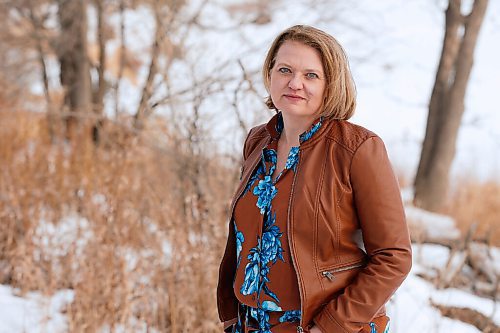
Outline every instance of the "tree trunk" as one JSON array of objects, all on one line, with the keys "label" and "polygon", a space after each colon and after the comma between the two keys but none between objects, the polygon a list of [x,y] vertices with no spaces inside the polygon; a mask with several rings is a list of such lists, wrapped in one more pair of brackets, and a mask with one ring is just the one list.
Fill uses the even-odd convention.
[{"label": "tree trunk", "polygon": [[104,107],[104,98],[106,90],[105,70],[106,68],[106,45],[107,39],[105,35],[104,8],[103,0],[93,0],[97,11],[97,37],[99,48],[99,62],[97,70],[98,70],[98,84],[97,89],[94,94],[94,112],[96,116],[92,130],[92,135],[93,141],[96,145],[99,144],[101,137],[102,122]]},{"label": "tree trunk", "polygon": [[473,63],[473,55],[479,31],[487,8],[488,0],[475,0],[471,11],[466,17],[461,14],[461,0],[450,0],[446,13],[446,27],[443,47],[429,106],[429,111],[425,136],[420,160],[414,185],[415,189],[414,204],[427,210],[434,211],[439,211],[443,204],[447,195],[449,171],[455,154],[457,137],[464,109],[464,99],[469,78]]},{"label": "tree trunk", "polygon": [[[58,57],[60,64],[60,77],[61,83],[65,90],[64,103],[65,109],[72,113],[88,113],[91,108],[92,95],[90,75],[90,67],[87,52],[87,31],[86,0],[58,0],[58,15],[61,31],[57,51]],[[66,136],[69,140],[74,137],[78,119],[75,115],[66,116]]]}]

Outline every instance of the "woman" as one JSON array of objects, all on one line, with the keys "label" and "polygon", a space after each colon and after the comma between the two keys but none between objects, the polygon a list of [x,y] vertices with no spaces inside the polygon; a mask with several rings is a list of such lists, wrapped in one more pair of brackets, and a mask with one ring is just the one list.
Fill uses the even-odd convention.
[{"label": "woman", "polygon": [[244,160],[240,184],[232,203],[228,241],[220,268],[217,295],[219,314],[226,332],[388,332],[388,320],[383,306],[403,281],[411,268],[411,246],[398,185],[381,139],[373,133],[347,121],[355,110],[355,88],[344,51],[335,39],[327,33],[309,26],[293,26],[277,36],[268,53],[263,68],[264,83],[270,95],[266,104],[278,113],[267,123],[256,127],[249,132],[244,145]]}]

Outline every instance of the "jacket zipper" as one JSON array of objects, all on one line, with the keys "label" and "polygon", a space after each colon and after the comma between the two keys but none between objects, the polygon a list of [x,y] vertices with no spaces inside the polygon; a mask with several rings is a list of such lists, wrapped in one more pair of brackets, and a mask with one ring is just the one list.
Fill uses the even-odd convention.
[{"label": "jacket zipper", "polygon": [[330,270],[324,271],[321,274],[325,277],[332,281],[334,280],[335,276],[334,274],[337,273],[353,269],[361,267],[362,267],[366,264],[364,262],[360,262],[355,264],[354,264],[338,268]]},{"label": "jacket zipper", "polygon": [[[297,266],[294,255],[295,251],[292,247],[291,236],[291,232],[288,237],[288,244],[291,251],[291,257],[293,266],[296,273],[298,283],[300,303],[301,315],[299,325],[297,328],[297,333],[301,333],[304,331],[302,326],[303,324],[303,292],[301,286],[301,282],[298,271]],[[290,216],[291,206],[296,178],[299,171],[300,165],[300,155],[299,153],[297,164],[296,172],[294,173],[289,200],[287,216],[287,227],[289,233],[290,231]]]}]

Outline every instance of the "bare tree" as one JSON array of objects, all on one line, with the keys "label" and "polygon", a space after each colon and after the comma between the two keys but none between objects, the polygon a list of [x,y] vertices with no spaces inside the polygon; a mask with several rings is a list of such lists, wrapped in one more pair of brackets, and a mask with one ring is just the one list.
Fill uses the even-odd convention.
[{"label": "bare tree", "polygon": [[[25,103],[32,101],[37,98],[29,90],[30,85],[38,76],[37,67],[41,67],[40,72],[43,76],[42,83],[45,99],[49,104],[47,73],[44,69],[45,61],[39,52],[47,49],[46,41],[49,34],[43,25],[46,20],[47,13],[45,0],[35,0],[37,4],[33,5],[34,0],[2,0],[0,4],[0,44],[0,99],[11,110],[15,107],[24,107]],[[34,51],[30,54],[27,49]],[[40,7],[34,10],[33,6]]]},{"label": "bare tree", "polygon": [[[88,56],[87,31],[86,0],[58,0],[58,15],[60,27],[60,37],[57,43],[56,50],[60,65],[60,77],[61,83],[65,89],[64,104],[70,112],[87,112],[90,110],[92,99],[90,72],[90,66]],[[70,115],[66,119],[66,136],[70,139],[74,134],[75,128],[77,121],[75,117]]]},{"label": "bare tree", "polygon": [[43,49],[43,39],[40,32],[43,31],[43,23],[36,14],[33,2],[33,0],[29,0],[27,3],[29,11],[29,16],[33,29],[33,36],[36,47],[38,58],[39,65],[41,69],[42,75],[42,79],[44,90],[44,94],[47,105],[47,118],[49,134],[52,141],[54,137],[54,123],[53,112],[54,114],[52,98],[50,97],[49,82],[46,63],[45,58],[45,53]]},{"label": "bare tree", "polygon": [[120,83],[123,76],[123,72],[125,67],[126,53],[125,27],[125,0],[120,0],[119,4],[120,24],[119,32],[120,42],[119,60],[118,71],[115,85],[114,86],[115,111],[115,117],[118,117],[120,110],[119,96],[120,88]]},{"label": "bare tree", "polygon": [[141,99],[137,110],[134,116],[134,127],[140,129],[142,128],[144,119],[150,113],[150,109],[148,105],[150,99],[153,93],[153,83],[158,70],[158,59],[160,55],[161,45],[163,39],[162,18],[160,8],[161,4],[159,0],[155,0],[152,5],[155,21],[155,33],[151,53],[151,57],[149,65],[148,75],[143,87]]},{"label": "bare tree", "polygon": [[434,86],[430,100],[425,138],[423,144],[420,162],[414,183],[415,189],[414,203],[418,206],[431,211],[438,211],[442,206],[447,195],[449,171],[455,154],[457,136],[464,109],[464,99],[469,78],[473,64],[473,55],[479,33],[489,0],[474,0],[470,13],[463,15],[461,11],[462,0],[450,0],[446,12],[446,27],[442,51]]},{"label": "bare tree", "polygon": [[[152,103],[150,100],[160,85],[170,86],[169,79],[170,74],[169,71],[175,59],[182,58],[182,54],[187,36],[203,9],[209,0],[202,1],[193,16],[186,21],[179,20],[181,11],[187,2],[183,1],[161,0],[152,0],[151,8],[152,8],[155,21],[155,31],[153,43],[151,49],[151,56],[148,68],[148,74],[142,89],[141,98],[137,109],[134,115],[134,127],[137,129],[142,129],[144,120],[151,115],[158,104]],[[158,74],[162,74],[163,81],[159,84],[155,84],[155,78]],[[181,42],[175,43],[171,37],[177,34],[181,34],[178,39]],[[160,66],[160,60],[164,60],[164,64]],[[179,28],[184,25],[183,29]]]},{"label": "bare tree", "polygon": [[99,143],[100,139],[100,130],[102,126],[102,119],[104,108],[104,99],[106,88],[105,74],[107,53],[106,52],[106,47],[107,37],[105,33],[105,22],[104,18],[105,12],[104,6],[105,4],[105,0],[94,0],[94,4],[97,12],[97,37],[99,53],[99,61],[97,69],[98,71],[98,83],[93,95],[94,112],[97,116],[92,129],[92,137],[95,144]]}]

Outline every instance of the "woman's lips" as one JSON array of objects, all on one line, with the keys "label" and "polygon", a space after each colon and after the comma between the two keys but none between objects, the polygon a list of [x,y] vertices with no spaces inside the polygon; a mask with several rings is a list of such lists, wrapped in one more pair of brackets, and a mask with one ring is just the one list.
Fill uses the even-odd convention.
[{"label": "woman's lips", "polygon": [[290,94],[285,94],[284,97],[286,97],[288,99],[295,101],[303,100],[306,99],[298,95]]}]

